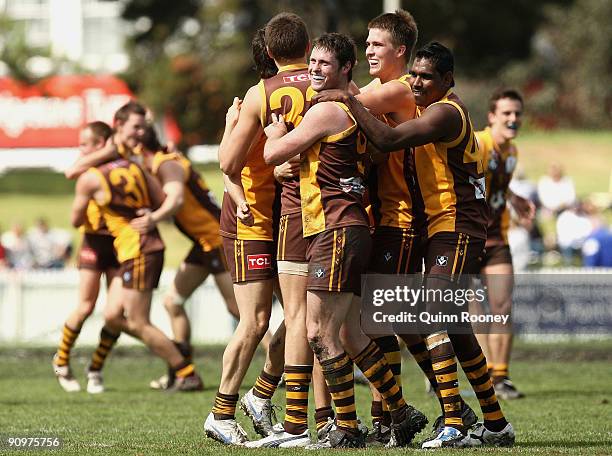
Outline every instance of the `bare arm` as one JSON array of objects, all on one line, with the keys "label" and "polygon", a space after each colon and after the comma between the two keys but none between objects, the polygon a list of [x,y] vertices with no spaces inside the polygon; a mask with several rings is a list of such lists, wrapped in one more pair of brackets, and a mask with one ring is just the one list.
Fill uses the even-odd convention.
[{"label": "bare arm", "polygon": [[413,119],[416,109],[415,100],[411,90],[399,81],[392,80],[375,89],[362,92],[355,96],[372,114],[377,115],[392,113],[404,113],[410,116],[408,117]]},{"label": "bare arm", "polygon": [[261,126],[260,116],[261,104],[261,99],[258,86],[253,86],[247,92],[240,108],[240,113],[235,127],[228,132],[228,136],[220,147],[219,152],[220,166],[224,173],[229,175],[241,172],[244,166],[249,149]]},{"label": "bare arm", "polygon": [[67,179],[75,179],[92,167],[120,158],[117,148],[111,136],[107,141],[104,147],[96,151],[89,154],[80,156],[72,166],[64,172]]},{"label": "bare arm", "polygon": [[[132,227],[141,233],[145,233],[150,231],[161,221],[169,218],[179,211],[183,204],[184,200],[184,180],[185,176],[184,171],[180,164],[175,161],[168,161],[163,163],[159,168],[158,174],[161,181],[162,189],[165,197],[157,209],[152,212],[148,212],[140,217],[134,219],[129,223]],[[156,180],[152,175],[150,180]],[[157,188],[153,191],[157,192]]]},{"label": "bare arm", "polygon": [[224,174],[223,176],[225,187],[229,196],[236,205],[236,216],[244,225],[251,226],[254,220],[245,196],[240,177],[240,175],[235,175],[229,176]]},{"label": "bare arm", "polygon": [[301,123],[288,134],[282,115],[277,119],[273,114],[273,122],[264,129],[268,138],[264,150],[264,159],[266,163],[277,165],[282,163],[297,155],[319,140],[327,136],[341,132],[350,126],[350,119],[340,107],[333,103],[319,103],[308,110]]},{"label": "bare arm", "polygon": [[100,190],[101,186],[97,176],[90,172],[82,173],[76,182],[75,195],[72,206],[71,215],[71,224],[75,227],[79,227],[84,224],[86,220],[87,208],[90,200],[95,196],[96,192]]}]

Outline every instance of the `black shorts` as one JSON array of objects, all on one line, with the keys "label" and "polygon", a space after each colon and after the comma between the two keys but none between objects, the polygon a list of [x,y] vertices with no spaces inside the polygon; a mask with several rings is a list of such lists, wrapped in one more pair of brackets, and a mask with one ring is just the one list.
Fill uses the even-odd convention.
[{"label": "black shorts", "polygon": [[109,235],[85,233],[77,257],[77,268],[82,269],[88,269],[103,272],[113,269],[118,269],[120,266],[116,256],[113,243],[115,239]]},{"label": "black shorts", "polygon": [[415,233],[414,230],[405,228],[386,227],[382,226],[376,228],[372,237],[372,241],[373,247],[368,272],[380,274],[414,274],[423,271],[423,238]]},{"label": "black shorts", "polygon": [[226,272],[228,268],[224,252],[221,246],[217,247],[210,251],[204,252],[200,244],[194,244],[192,248],[184,260],[184,263],[200,266],[207,269],[208,272],[214,275]]},{"label": "black shorts", "polygon": [[277,273],[276,269],[275,248],[275,243],[271,241],[251,240],[242,240],[223,237],[223,247],[228,267],[234,283],[241,283],[245,282],[270,279],[276,277]]},{"label": "black shorts", "polygon": [[121,264],[119,273],[122,279],[124,288],[140,290],[141,291],[152,290],[158,287],[159,281],[163,267],[164,257],[164,250],[160,251],[141,254],[137,257],[133,259],[127,260]]},{"label": "black shorts", "polygon": [[490,266],[500,264],[512,264],[512,256],[509,245],[505,244],[499,244],[497,245],[490,245],[485,247],[485,252],[484,257],[482,263],[482,267]]},{"label": "black shorts", "polygon": [[361,297],[361,274],[366,272],[372,244],[369,228],[364,226],[349,226],[324,231],[308,238],[309,242],[307,253],[309,268],[307,290],[321,290],[333,292],[350,292]]}]

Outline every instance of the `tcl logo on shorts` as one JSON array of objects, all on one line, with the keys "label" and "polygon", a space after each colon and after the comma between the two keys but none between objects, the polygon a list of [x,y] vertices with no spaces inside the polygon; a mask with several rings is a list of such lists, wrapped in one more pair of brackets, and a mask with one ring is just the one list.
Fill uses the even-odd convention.
[{"label": "tcl logo on shorts", "polygon": [[247,255],[248,270],[252,270],[271,269],[272,267],[272,258],[271,254],[260,254],[256,255]]},{"label": "tcl logo on shorts", "polygon": [[83,263],[95,263],[97,260],[97,256],[96,252],[92,249],[88,248],[85,248],[81,250],[80,255],[80,261]]},{"label": "tcl logo on shorts", "polygon": [[283,82],[286,83],[293,83],[301,81],[306,82],[304,81],[309,81],[309,77],[307,73],[301,73],[301,74],[286,76],[283,77]]}]

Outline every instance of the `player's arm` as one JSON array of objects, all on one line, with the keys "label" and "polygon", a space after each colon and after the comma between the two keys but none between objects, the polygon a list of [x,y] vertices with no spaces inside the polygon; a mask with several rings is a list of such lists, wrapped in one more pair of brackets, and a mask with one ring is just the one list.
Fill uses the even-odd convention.
[{"label": "player's arm", "polygon": [[261,109],[261,98],[258,86],[253,86],[248,90],[240,107],[240,111],[238,119],[235,126],[229,133],[224,143],[220,146],[219,153],[220,166],[224,173],[228,175],[240,173],[246,162],[247,155],[253,141],[257,137],[257,133],[261,126],[261,122],[259,117]]},{"label": "player's arm", "polygon": [[[130,223],[132,227],[141,233],[145,233],[151,231],[159,222],[170,218],[179,211],[183,204],[184,200],[184,188],[185,172],[181,165],[176,161],[172,160],[161,164],[158,171],[158,175],[164,195],[163,200],[157,209],[151,212],[148,212],[137,218],[133,219]],[[156,180],[152,175],[152,180]]]},{"label": "player's arm", "polygon": [[272,116],[273,122],[264,129],[268,137],[264,150],[264,159],[267,164],[280,164],[299,154],[324,137],[338,133],[349,127],[349,119],[344,110],[333,103],[319,103],[308,110],[302,121],[298,126],[288,133],[282,115],[278,117]]},{"label": "player's arm", "polygon": [[237,180],[235,175],[229,176],[225,174],[223,176],[225,187],[229,196],[236,205],[236,216],[244,225],[251,226],[254,221],[254,217],[246,200],[240,176],[239,174]]},{"label": "player's arm", "polygon": [[415,113],[416,107],[414,96],[411,90],[402,83],[394,80],[383,84],[375,90],[364,91],[355,96],[373,115],[378,115],[397,112]]},{"label": "player's arm", "polygon": [[79,156],[79,157],[73,165],[64,172],[67,179],[76,179],[90,168],[120,158],[120,155],[112,136],[106,141],[105,146],[100,149],[86,155]]},{"label": "player's arm", "polygon": [[75,227],[79,227],[85,223],[87,215],[87,209],[89,202],[101,188],[100,178],[92,172],[87,172],[82,174],[81,174],[77,180],[75,188],[75,195],[72,206],[71,215],[71,224]]}]

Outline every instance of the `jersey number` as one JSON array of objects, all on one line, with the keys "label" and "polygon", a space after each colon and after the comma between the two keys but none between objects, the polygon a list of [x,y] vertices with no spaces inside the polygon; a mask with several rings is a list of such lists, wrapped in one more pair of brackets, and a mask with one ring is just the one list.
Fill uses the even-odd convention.
[{"label": "jersey number", "polygon": [[121,187],[125,195],[124,202],[127,207],[140,208],[150,206],[145,179],[140,170],[136,165],[130,164],[128,168],[116,168],[111,171],[109,175],[109,180],[113,186]]},{"label": "jersey number", "polygon": [[287,95],[291,100],[291,108],[289,112],[284,114],[285,121],[292,123],[294,127],[297,127],[303,118],[302,114],[306,101],[309,102],[316,93],[312,87],[308,87],[305,98],[301,91],[295,87],[282,87],[272,92],[269,99],[270,107],[271,110],[276,110],[282,107],[282,98]]}]

